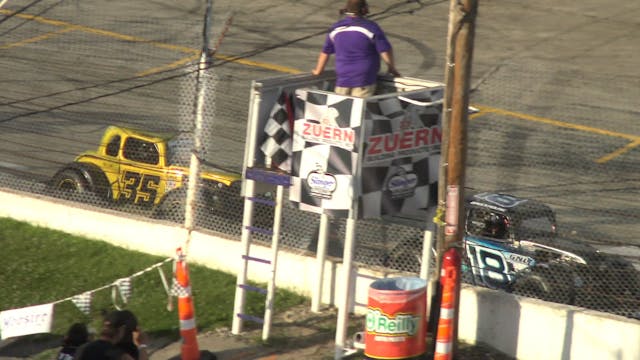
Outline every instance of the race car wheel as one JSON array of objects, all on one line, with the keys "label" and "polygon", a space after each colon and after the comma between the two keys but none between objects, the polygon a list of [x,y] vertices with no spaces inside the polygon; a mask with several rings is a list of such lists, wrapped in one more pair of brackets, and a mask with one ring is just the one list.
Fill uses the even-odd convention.
[{"label": "race car wheel", "polygon": [[552,301],[552,296],[550,296],[551,291],[551,287],[544,278],[539,275],[532,275],[521,279],[517,281],[513,288],[513,293],[519,295],[527,297],[535,298],[543,300]]},{"label": "race car wheel", "polygon": [[81,193],[85,193],[90,191],[89,186],[86,180],[76,171],[69,169],[60,172],[54,177],[53,182],[54,189],[65,192]]},{"label": "race car wheel", "polygon": [[185,218],[186,196],[186,191],[177,190],[168,193],[161,201],[154,211],[153,216],[155,218],[168,220],[179,223],[184,223]]},{"label": "race car wheel", "polygon": [[512,292],[517,295],[535,298],[546,301],[572,305],[575,301],[575,290],[569,280],[561,270],[557,268],[536,271],[517,280],[513,286]]}]

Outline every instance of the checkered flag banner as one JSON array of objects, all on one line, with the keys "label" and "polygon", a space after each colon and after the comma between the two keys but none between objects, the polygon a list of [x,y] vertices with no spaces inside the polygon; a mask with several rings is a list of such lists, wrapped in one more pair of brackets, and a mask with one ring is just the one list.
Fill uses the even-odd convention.
[{"label": "checkered flag banner", "polygon": [[171,296],[180,297],[186,297],[191,295],[191,288],[189,287],[185,287],[180,284],[174,276],[173,280],[172,285],[170,292]]},{"label": "checkered flag banner", "polygon": [[130,278],[122,278],[117,280],[113,283],[112,294],[112,298],[114,305],[117,309],[120,309],[117,303],[117,294],[119,294],[121,299],[124,304],[128,303],[132,293],[132,286]]},{"label": "checkered flag banner", "polygon": [[437,200],[438,172],[440,159],[442,100],[443,90],[439,89],[422,89],[397,96],[367,100],[364,133],[364,150],[362,155],[361,192],[359,203],[359,216],[363,218],[375,218],[385,215],[401,213],[405,214],[414,213],[436,205]]},{"label": "checkered flag banner", "polygon": [[353,178],[357,171],[361,120],[363,113],[364,99],[348,97],[326,92],[298,89],[296,93],[294,132],[293,138],[290,201],[297,203],[301,210],[319,213],[324,213],[337,217],[347,217],[352,207],[354,198],[353,183]]},{"label": "checkered flag banner", "polygon": [[93,294],[92,292],[85,292],[85,293],[73,296],[71,300],[76,306],[80,311],[86,315],[89,315],[91,310],[91,305]]},{"label": "checkered flag banner", "polygon": [[282,91],[271,111],[264,129],[265,139],[262,143],[261,150],[265,156],[265,161],[267,166],[277,168],[287,172],[291,172],[292,134],[293,110],[290,95]]}]

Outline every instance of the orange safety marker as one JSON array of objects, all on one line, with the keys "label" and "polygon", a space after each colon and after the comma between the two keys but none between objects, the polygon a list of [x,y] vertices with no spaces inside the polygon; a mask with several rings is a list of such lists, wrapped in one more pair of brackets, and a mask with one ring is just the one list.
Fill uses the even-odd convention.
[{"label": "orange safety marker", "polygon": [[460,256],[458,252],[455,248],[450,248],[443,256],[440,282],[442,287],[442,292],[440,314],[437,331],[436,342],[436,346],[434,356],[434,360],[449,360],[453,359],[453,346],[456,323],[455,322],[455,304],[457,296],[458,276],[460,265]]},{"label": "orange safety marker", "polygon": [[200,353],[196,337],[197,333],[195,318],[195,314],[188,272],[188,267],[186,263],[184,254],[182,252],[181,248],[177,248],[177,255],[175,273],[175,278],[177,286],[178,308],[180,327],[180,331],[182,340],[181,351],[181,360],[200,360]]}]

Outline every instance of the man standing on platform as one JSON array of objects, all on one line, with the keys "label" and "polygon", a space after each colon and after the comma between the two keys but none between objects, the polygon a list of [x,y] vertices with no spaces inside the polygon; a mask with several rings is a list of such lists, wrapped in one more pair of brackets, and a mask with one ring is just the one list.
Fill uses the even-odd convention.
[{"label": "man standing on platform", "polygon": [[374,95],[376,86],[377,74],[380,68],[380,57],[387,64],[389,73],[395,76],[401,76],[395,67],[393,56],[392,47],[383,31],[377,23],[365,17],[368,12],[368,6],[366,0],[347,0],[346,7],[343,11],[345,17],[333,24],[330,29],[321,52],[318,58],[316,67],[311,71],[315,76],[322,73],[331,55],[335,53],[336,81],[335,92],[339,94],[361,97],[366,97]]}]

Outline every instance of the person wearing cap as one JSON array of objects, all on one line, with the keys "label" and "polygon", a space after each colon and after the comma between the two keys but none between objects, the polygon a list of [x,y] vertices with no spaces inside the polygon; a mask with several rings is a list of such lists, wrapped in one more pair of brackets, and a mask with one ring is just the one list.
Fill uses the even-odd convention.
[{"label": "person wearing cap", "polygon": [[337,94],[363,97],[374,96],[376,86],[377,76],[380,69],[380,58],[386,63],[389,73],[395,76],[401,76],[395,66],[392,47],[381,27],[375,22],[365,17],[368,12],[368,5],[366,0],[347,0],[343,18],[332,25],[329,30],[322,49],[318,57],[316,67],[312,70],[312,74],[317,75],[322,73],[331,55],[335,54],[336,85],[334,90]]},{"label": "person wearing cap", "polygon": [[[74,360],[135,360],[135,358],[129,354],[118,345],[127,338],[127,329],[131,324],[131,319],[130,314],[125,311],[116,310],[111,312],[105,317],[101,333],[98,339],[83,345],[78,349]],[[144,360],[149,359],[146,350],[145,336],[137,328],[132,337],[139,351],[139,359]]]}]

